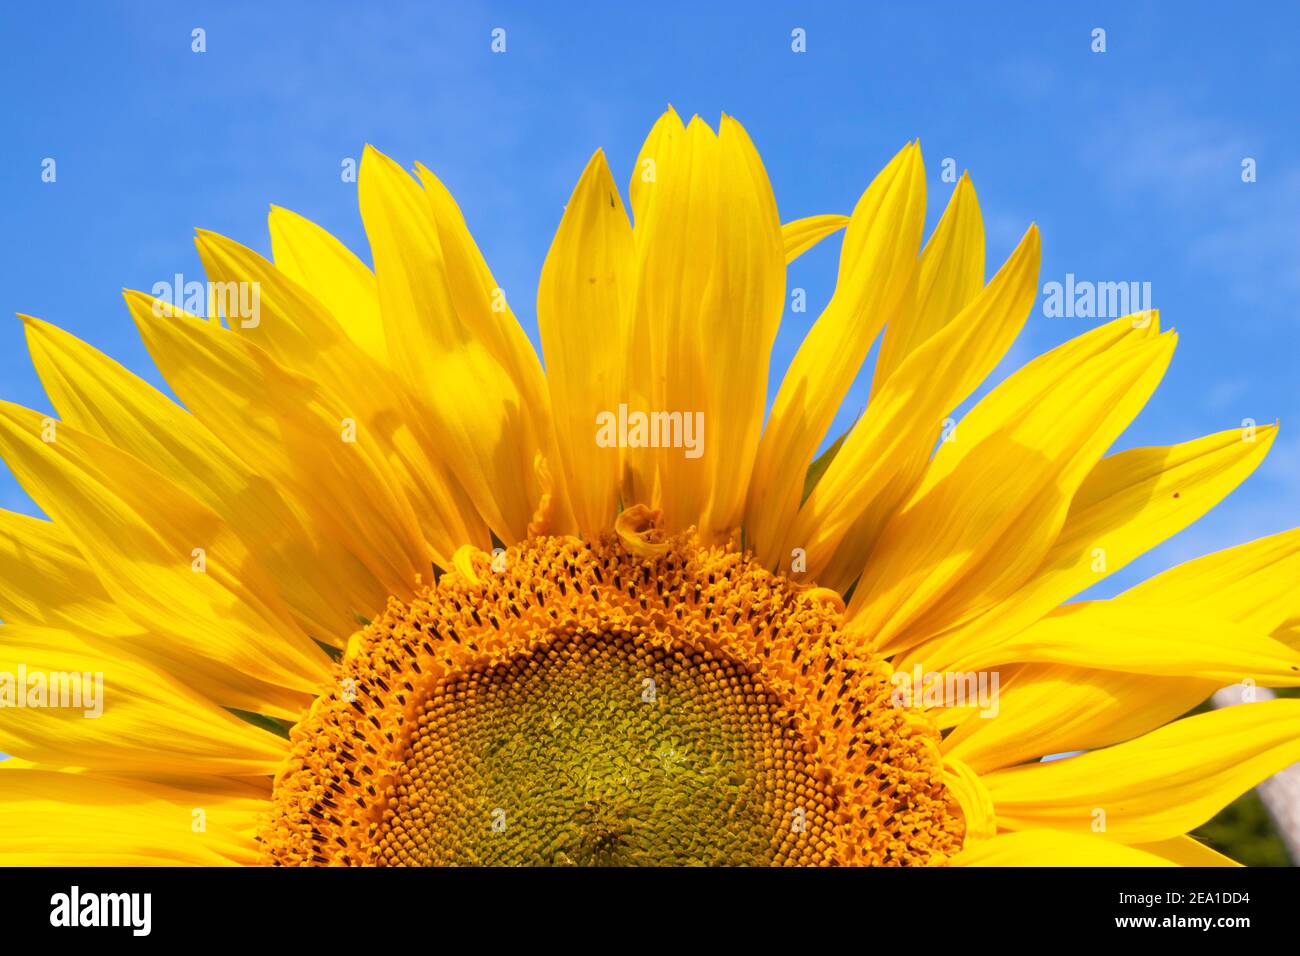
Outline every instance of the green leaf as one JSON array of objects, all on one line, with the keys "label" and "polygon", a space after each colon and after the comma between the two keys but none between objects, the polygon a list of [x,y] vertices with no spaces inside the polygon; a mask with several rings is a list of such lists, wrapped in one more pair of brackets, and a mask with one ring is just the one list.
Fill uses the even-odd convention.
[{"label": "green leaf", "polygon": [[317,639],[313,639],[324,652],[330,657],[333,662],[339,661],[343,654],[343,650],[331,644],[321,641]]},{"label": "green leaf", "polygon": [[804,486],[800,504],[804,503],[839,451],[848,435],[856,424],[856,420],[839,438],[811,463],[806,473]]},{"label": "green leaf", "polygon": [[278,718],[230,707],[226,707],[228,711],[241,719],[258,728],[267,731],[288,740],[294,723]]}]

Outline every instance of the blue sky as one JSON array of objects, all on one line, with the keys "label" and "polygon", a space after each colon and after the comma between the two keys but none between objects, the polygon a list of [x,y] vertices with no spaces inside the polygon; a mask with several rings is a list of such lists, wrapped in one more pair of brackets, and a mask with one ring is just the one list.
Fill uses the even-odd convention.
[{"label": "blue sky", "polygon": [[[1072,273],[1081,280],[1148,282],[1165,324],[1181,330],[1180,347],[1161,389],[1116,447],[1173,443],[1253,419],[1283,423],[1271,457],[1234,497],[1202,521],[1098,587],[1102,596],[1194,555],[1300,524],[1300,312],[1300,125],[1296,121],[1298,6],[1291,4],[794,3],[494,4],[218,3],[7,3],[0,12],[0,215],[7,238],[0,262],[0,316],[26,311],[60,324],[158,383],[119,292],[201,272],[191,240],[193,226],[220,231],[269,254],[265,218],[269,203],[287,206],[321,223],[364,253],[354,185],[340,181],[340,164],[369,141],[407,165],[423,160],[452,188],[515,310],[534,336],[534,290],[544,255],[571,188],[592,150],[602,146],[624,184],[645,131],[667,103],[715,121],[722,110],[742,120],[765,158],[783,218],[849,210],[874,173],[907,139],[921,138],[933,224],[953,187],[939,178],[944,157],[971,171],[986,218],[991,274],[1032,220],[1044,233],[1042,284]],[[773,360],[773,385],[832,288],[839,241],[829,241],[795,265],[789,283],[808,289],[809,312],[786,316]],[[27,358],[19,320],[0,317],[0,398],[50,408]],[[1040,303],[997,376],[1097,321],[1045,316]],[[3,472],[0,506],[34,512],[27,495]],[[840,413],[837,434],[865,400],[865,377]],[[1258,182],[1240,180],[1244,157],[1257,160]],[[191,30],[206,30],[207,53],[191,52]],[[494,28],[506,30],[506,53],[489,50]],[[790,50],[794,28],[806,30],[807,53]],[[57,161],[57,182],[41,182],[41,162]],[[1106,30],[1106,53],[1091,51],[1093,29]]]}]

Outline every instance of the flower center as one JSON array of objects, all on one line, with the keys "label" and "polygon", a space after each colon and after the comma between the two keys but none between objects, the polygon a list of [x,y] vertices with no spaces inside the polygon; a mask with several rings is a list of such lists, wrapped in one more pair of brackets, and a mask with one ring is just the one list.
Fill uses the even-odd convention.
[{"label": "flower center", "polygon": [[535,651],[459,673],[441,682],[418,708],[398,783],[379,841],[379,859],[391,864],[430,865],[453,863],[566,865],[804,863],[829,862],[825,831],[831,827],[838,801],[801,749],[793,728],[777,711],[776,699],[749,668],[694,648],[676,647],[656,635],[590,634],[556,639]]},{"label": "flower center", "polygon": [[729,549],[701,549],[685,536],[661,542],[653,529],[620,523],[620,534],[590,545],[572,538],[535,538],[496,557],[461,553],[456,568],[406,606],[394,600],[384,615],[353,638],[337,680],[292,732],[292,753],[275,782],[272,813],[260,833],[267,862],[282,864],[474,865],[907,864],[939,862],[959,848],[964,828],[959,809],[944,785],[932,722],[893,702],[888,665],[854,649],[842,632],[842,606],[835,595],[778,579]]}]

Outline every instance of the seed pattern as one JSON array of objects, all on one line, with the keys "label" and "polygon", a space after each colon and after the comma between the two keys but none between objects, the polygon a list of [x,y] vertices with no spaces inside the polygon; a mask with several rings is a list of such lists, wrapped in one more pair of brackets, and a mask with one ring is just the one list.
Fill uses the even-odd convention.
[{"label": "seed pattern", "polygon": [[380,841],[380,859],[401,865],[474,864],[689,864],[724,865],[783,862],[829,863],[823,830],[831,825],[837,801],[802,753],[794,730],[777,718],[775,698],[744,668],[707,652],[671,647],[649,635],[590,634],[444,680],[420,707]]},{"label": "seed pattern", "polygon": [[964,827],[960,810],[944,785],[936,730],[928,717],[892,704],[888,664],[853,646],[842,630],[842,604],[835,592],[806,588],[771,574],[729,547],[700,548],[688,534],[662,540],[652,520],[640,520],[596,542],[539,536],[507,550],[504,563],[480,552],[463,552],[452,569],[407,605],[392,600],[384,615],[356,634],[338,668],[338,686],[321,695],[292,733],[291,755],[276,779],[273,808],[260,834],[266,862],[291,865],[672,864],[910,865],[939,863],[960,848]]}]

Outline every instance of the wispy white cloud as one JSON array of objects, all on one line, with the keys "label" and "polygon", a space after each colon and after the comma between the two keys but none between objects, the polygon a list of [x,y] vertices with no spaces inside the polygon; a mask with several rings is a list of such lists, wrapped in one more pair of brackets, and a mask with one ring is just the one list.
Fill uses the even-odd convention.
[{"label": "wispy white cloud", "polygon": [[1229,379],[1217,382],[1210,386],[1205,393],[1205,406],[1209,411],[1222,412],[1236,407],[1236,403],[1249,392],[1249,382],[1243,379]]},{"label": "wispy white cloud", "polygon": [[[1238,301],[1248,306],[1273,306],[1300,293],[1300,168],[1292,154],[1275,149],[1270,134],[1253,131],[1225,117],[1191,113],[1182,101],[1167,93],[1134,95],[1118,111],[1099,118],[1097,134],[1087,138],[1085,152],[1119,201],[1158,205],[1162,214],[1182,222],[1185,237],[1180,248],[1190,267],[1222,284]],[[1257,182],[1243,182],[1243,160],[1255,161]]]}]

